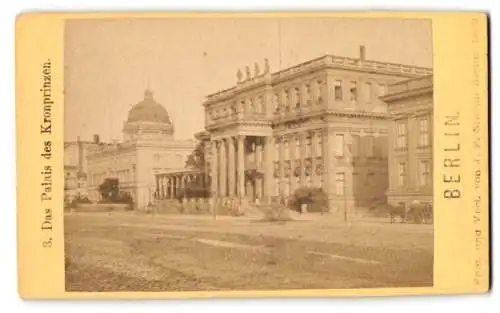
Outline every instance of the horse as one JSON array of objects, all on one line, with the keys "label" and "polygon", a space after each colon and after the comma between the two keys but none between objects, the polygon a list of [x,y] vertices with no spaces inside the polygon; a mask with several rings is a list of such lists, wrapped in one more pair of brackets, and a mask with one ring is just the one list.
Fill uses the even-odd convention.
[{"label": "horse", "polygon": [[390,219],[390,224],[395,223],[396,216],[399,216],[400,220],[400,223],[405,223],[406,219],[406,207],[404,203],[400,202],[395,206],[389,203],[386,206]]},{"label": "horse", "polygon": [[403,202],[397,203],[399,204],[395,206],[389,203],[380,203],[372,205],[369,209],[370,209],[370,211],[381,208],[383,211],[387,213],[390,219],[391,224],[395,223],[397,215],[400,219],[400,223],[404,223],[406,220],[406,207],[404,203]]},{"label": "horse", "polygon": [[413,223],[418,223],[416,224],[432,222],[433,214],[433,208],[431,203],[422,202],[415,200],[410,205],[408,214],[411,219]]}]

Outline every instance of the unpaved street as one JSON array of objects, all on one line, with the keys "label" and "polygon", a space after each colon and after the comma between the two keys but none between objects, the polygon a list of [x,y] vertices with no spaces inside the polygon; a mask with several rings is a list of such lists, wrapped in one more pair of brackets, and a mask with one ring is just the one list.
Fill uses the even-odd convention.
[{"label": "unpaved street", "polygon": [[359,222],[348,225],[325,217],[280,223],[262,222],[239,218],[220,218],[216,221],[204,216],[153,216],[128,213],[81,213],[65,215],[66,271],[66,287],[68,291],[178,291],[223,290],[319,289],[421,286],[432,286],[433,268],[433,238],[431,225],[405,225],[370,222]]}]

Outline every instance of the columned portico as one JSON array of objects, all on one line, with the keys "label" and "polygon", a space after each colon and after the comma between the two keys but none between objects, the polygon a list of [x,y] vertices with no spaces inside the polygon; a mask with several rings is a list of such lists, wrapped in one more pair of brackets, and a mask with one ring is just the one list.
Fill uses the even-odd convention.
[{"label": "columned portico", "polygon": [[[275,190],[274,181],[273,161],[274,155],[274,140],[272,136],[254,136],[237,135],[214,139],[211,144],[211,158],[210,171],[212,179],[211,184],[211,192],[214,199],[227,197],[241,199],[246,197],[252,200],[259,198],[261,202],[269,203]],[[246,185],[251,187],[247,190]]]}]

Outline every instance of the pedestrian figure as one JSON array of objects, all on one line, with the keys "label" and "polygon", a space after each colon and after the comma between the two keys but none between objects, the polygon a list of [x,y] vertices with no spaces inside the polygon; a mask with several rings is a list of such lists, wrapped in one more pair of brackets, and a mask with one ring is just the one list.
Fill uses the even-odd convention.
[{"label": "pedestrian figure", "polygon": [[305,206],[304,199],[302,198],[300,198],[296,201],[298,201],[298,211],[301,215],[302,214],[303,208],[304,204]]}]

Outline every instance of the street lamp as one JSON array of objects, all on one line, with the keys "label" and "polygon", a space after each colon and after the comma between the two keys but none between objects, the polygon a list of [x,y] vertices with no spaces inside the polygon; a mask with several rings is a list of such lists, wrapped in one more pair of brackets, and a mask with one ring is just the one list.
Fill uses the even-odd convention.
[{"label": "street lamp", "polygon": [[344,221],[347,225],[348,221],[347,208],[347,197],[346,190],[347,192],[346,183],[346,177],[344,173],[343,191],[344,197]]}]

